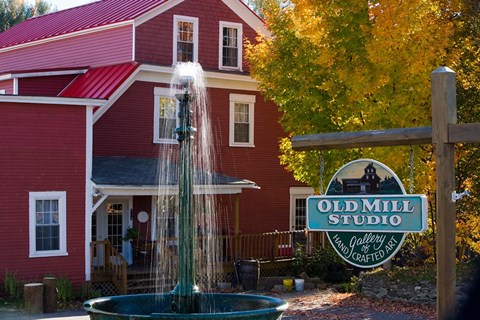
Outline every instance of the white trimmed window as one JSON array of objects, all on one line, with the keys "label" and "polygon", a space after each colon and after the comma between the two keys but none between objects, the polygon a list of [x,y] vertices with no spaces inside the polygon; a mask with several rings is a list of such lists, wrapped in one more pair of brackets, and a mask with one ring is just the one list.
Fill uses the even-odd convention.
[{"label": "white trimmed window", "polygon": [[198,62],[198,18],[192,17],[183,16],[175,15],[174,18],[174,28],[173,26],[174,33],[173,37],[174,41],[173,48],[173,64],[176,64],[178,62]]},{"label": "white trimmed window", "polygon": [[220,24],[219,34],[220,38],[219,45],[219,69],[236,70],[242,70],[242,43],[243,33],[242,24],[221,21]]},{"label": "white trimmed window", "polygon": [[1,89],[3,90],[0,90],[0,94],[6,94],[6,90],[5,89]]},{"label": "white trimmed window", "polygon": [[229,140],[230,146],[237,146],[254,147],[254,106],[256,98],[254,95],[230,94],[230,129]]},{"label": "white trimmed window", "polygon": [[176,136],[174,131],[177,126],[177,100],[170,95],[170,89],[157,87],[154,90],[154,138],[153,136],[154,143],[177,143]]},{"label": "white trimmed window", "polygon": [[291,230],[304,230],[307,226],[307,197],[313,194],[313,188],[305,187],[290,187],[290,222]]},{"label": "white trimmed window", "polygon": [[43,257],[67,255],[66,232],[66,192],[29,192],[29,228],[30,248],[29,257]]}]

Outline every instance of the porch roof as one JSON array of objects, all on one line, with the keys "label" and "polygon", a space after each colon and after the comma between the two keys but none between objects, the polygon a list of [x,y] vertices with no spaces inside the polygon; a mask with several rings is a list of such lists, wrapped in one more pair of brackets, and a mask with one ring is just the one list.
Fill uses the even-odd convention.
[{"label": "porch roof", "polygon": [[[178,165],[175,163],[155,158],[108,157],[93,157],[93,163],[92,180],[96,189],[100,190],[103,194],[123,194],[127,193],[134,194],[156,195],[159,189],[164,189],[167,191],[176,192],[178,184],[177,173]],[[214,172],[210,173],[196,172],[194,179],[194,193],[204,193],[207,188],[209,192],[220,194],[230,194],[241,193],[242,188],[249,188],[260,189],[253,181],[229,176]],[[165,174],[160,174],[160,168],[163,168],[162,172],[168,172]]]}]

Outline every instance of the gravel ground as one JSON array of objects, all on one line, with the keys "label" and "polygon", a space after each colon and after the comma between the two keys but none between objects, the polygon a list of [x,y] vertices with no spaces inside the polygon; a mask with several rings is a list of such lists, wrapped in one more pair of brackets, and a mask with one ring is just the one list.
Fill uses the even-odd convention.
[{"label": "gravel ground", "polygon": [[271,294],[267,294],[273,296],[277,296],[285,300],[289,303],[289,307],[285,313],[283,319],[292,320],[321,319],[352,319],[391,320],[425,320],[436,319],[436,305],[415,304],[368,298],[356,294],[342,293],[338,293],[330,288],[326,290],[317,290],[298,292]]}]

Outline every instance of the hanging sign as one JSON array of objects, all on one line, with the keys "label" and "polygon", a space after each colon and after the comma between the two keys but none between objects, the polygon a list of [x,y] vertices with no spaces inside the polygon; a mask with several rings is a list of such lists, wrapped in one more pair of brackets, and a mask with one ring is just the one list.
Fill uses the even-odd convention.
[{"label": "hanging sign", "polygon": [[392,258],[400,248],[407,232],[423,232],[428,228],[427,217],[427,200],[425,195],[407,195],[402,184],[396,175],[388,167],[377,161],[369,159],[359,159],[351,162],[342,167],[334,176],[328,186],[326,196],[310,196],[307,200],[307,225],[310,230],[325,231],[333,247],[342,258],[351,264],[359,267],[368,268],[380,265]]}]

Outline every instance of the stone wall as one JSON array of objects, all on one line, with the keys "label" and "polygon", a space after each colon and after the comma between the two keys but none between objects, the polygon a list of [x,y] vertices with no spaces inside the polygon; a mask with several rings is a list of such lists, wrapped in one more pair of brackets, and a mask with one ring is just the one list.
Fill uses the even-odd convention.
[{"label": "stone wall", "polygon": [[[359,277],[358,288],[359,291],[366,296],[380,298],[416,303],[436,303],[436,283],[432,281],[428,281],[424,280],[420,281],[401,281],[389,279],[383,274],[379,272],[375,273],[361,273]],[[457,281],[456,298],[459,303],[464,302],[470,288],[471,280],[472,279],[468,278],[463,280]]]}]

